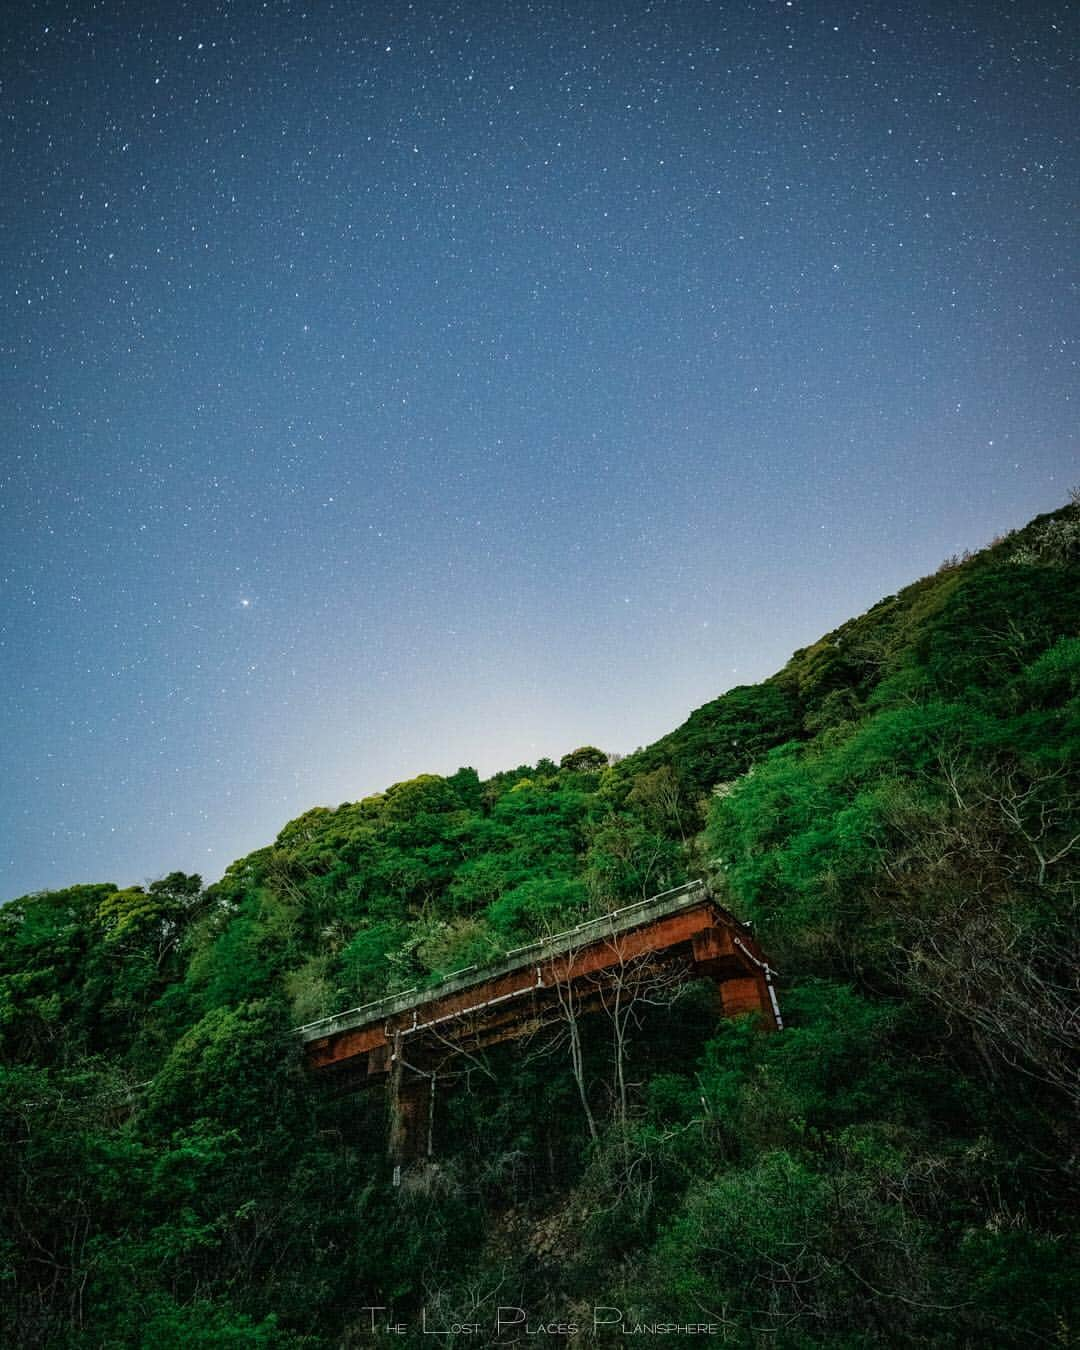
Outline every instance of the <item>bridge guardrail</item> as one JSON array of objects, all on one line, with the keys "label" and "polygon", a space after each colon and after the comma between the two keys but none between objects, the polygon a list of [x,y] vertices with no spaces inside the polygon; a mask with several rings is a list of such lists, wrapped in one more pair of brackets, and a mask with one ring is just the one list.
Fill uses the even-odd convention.
[{"label": "bridge guardrail", "polygon": [[540,957],[546,958],[571,949],[579,942],[587,942],[628,930],[661,915],[671,913],[710,894],[704,882],[696,880],[590,920],[586,920],[572,928],[511,950],[500,960],[481,967],[467,967],[426,988],[414,987],[294,1028],[292,1033],[306,1042],[369,1024],[467,987],[474,979],[463,980],[462,976],[481,970],[487,980],[511,973]]}]

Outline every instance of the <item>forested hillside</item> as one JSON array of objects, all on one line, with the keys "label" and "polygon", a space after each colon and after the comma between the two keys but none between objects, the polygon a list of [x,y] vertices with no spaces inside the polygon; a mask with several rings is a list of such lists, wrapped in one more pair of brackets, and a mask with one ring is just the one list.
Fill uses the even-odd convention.
[{"label": "forested hillside", "polygon": [[[1073,505],[919,581],[800,652],[770,681],[726,692],[655,744],[617,761],[591,746],[482,779],[471,769],[398,783],[372,798],[307,812],[210,887],[179,870],[144,888],[94,884],[22,897],[0,909],[0,1127],[3,1131],[0,1316],[5,1345],[61,1347],[302,1347],[489,1344],[497,1305],[526,1308],[531,1324],[578,1324],[581,1342],[618,1343],[615,1329],[592,1337],[593,1308],[619,1309],[624,1324],[711,1323],[729,1346],[1067,1346],[1077,1335],[1074,1222],[1077,1003],[1075,921],[1080,853],[1080,515]],[[753,929],[777,970],[786,1030],[769,1035],[749,1020],[718,1021],[710,991],[697,984],[663,1007],[642,1008],[627,1051],[630,1111],[617,1109],[611,1027],[602,1016],[582,1021],[587,1117],[560,1038],[490,1050],[440,1103],[436,1158],[391,1187],[380,1093],[336,1093],[305,1071],[291,1026],[416,985],[699,875]],[[407,1328],[401,1336],[372,1331],[371,1304]],[[434,1341],[421,1327],[476,1326]],[[659,1330],[648,1344],[684,1344],[685,1336]],[[536,1329],[527,1344],[566,1343]]]}]

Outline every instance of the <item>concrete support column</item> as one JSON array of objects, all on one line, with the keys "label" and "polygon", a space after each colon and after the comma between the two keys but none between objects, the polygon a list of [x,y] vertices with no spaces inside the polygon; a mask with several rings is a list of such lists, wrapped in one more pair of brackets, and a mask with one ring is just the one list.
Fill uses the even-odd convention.
[{"label": "concrete support column", "polygon": [[432,1076],[415,1072],[404,1064],[401,1052],[401,1035],[394,1036],[394,1045],[388,1087],[388,1154],[396,1169],[428,1154],[432,1123],[434,1081]]},{"label": "concrete support column", "polygon": [[723,1016],[730,1017],[749,1012],[759,1012],[769,1024],[773,1024],[773,1014],[763,978],[758,976],[747,976],[723,980],[717,988]]}]

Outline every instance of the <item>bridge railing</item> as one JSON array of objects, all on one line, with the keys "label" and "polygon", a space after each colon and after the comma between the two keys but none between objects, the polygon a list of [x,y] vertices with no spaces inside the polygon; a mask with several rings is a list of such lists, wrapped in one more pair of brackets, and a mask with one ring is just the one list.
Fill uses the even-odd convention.
[{"label": "bridge railing", "polygon": [[596,918],[584,921],[572,928],[508,951],[501,960],[481,966],[470,966],[454,972],[429,987],[414,987],[297,1027],[293,1033],[305,1042],[364,1026],[456,992],[478,982],[506,975],[540,960],[545,960],[607,937],[613,936],[697,903],[711,894],[701,880],[695,880]]}]

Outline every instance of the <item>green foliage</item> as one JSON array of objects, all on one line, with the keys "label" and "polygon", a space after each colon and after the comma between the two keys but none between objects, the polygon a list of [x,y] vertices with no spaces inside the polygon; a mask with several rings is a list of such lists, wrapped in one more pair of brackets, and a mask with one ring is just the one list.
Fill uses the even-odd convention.
[{"label": "green foliage", "polygon": [[278,1332],[276,1315],[271,1314],[258,1321],[223,1302],[201,1301],[180,1305],[165,1296],[151,1299],[150,1305],[132,1329],[141,1350],[273,1350],[299,1342],[294,1338]]},{"label": "green foliage", "polygon": [[583,911],[585,904],[585,892],[581,882],[573,878],[555,876],[527,880],[507,891],[489,907],[490,922],[508,946],[538,932],[558,932],[569,926]]},{"label": "green foliage", "polygon": [[604,818],[593,831],[587,858],[586,880],[600,910],[616,908],[628,901],[643,899],[676,885],[683,880],[680,849],[673,839],[657,828],[652,828],[639,817],[629,813],[612,813]]},{"label": "green foliage", "polygon": [[564,755],[560,761],[560,767],[572,773],[594,772],[607,766],[608,758],[606,753],[592,746],[584,746]]},{"label": "green foliage", "polygon": [[620,783],[631,790],[640,786],[640,777],[668,766],[672,770],[686,804],[687,823],[697,824],[698,800],[718,785],[740,777],[769,750],[800,734],[796,702],[778,682],[759,685],[738,687],[692,713],[686,723],[648,748],[624,759],[615,769]]},{"label": "green foliage", "polygon": [[147,1092],[146,1116],[151,1128],[182,1127],[204,1119],[216,1121],[222,1128],[261,1134],[287,1128],[303,1114],[304,1086],[298,1067],[295,1048],[285,1040],[290,1024],[281,1007],[270,1002],[246,1002],[234,1008],[214,1008],[178,1041]]},{"label": "green foliage", "polygon": [[1062,567],[1080,562],[1080,492],[1074,490],[1071,495],[1071,510],[1037,522],[1027,532],[1028,537],[1014,548],[1010,557],[1010,562],[1023,566],[1040,565]]},{"label": "green foliage", "polygon": [[[591,746],[481,779],[473,769],[415,778],[362,801],[309,810],[210,887],[178,871],[144,887],[80,886],[12,901],[0,913],[0,1342],[63,1347],[318,1347],[365,1343],[366,1305],[383,1303],[415,1329],[422,1306],[444,1321],[486,1322],[493,1302],[516,1303],[553,1322],[603,1301],[636,1322],[717,1320],[728,1344],[794,1347],[1066,1345],[1077,1335],[1071,1117],[1080,1096],[1075,1051],[1080,775],[1080,582],[1072,506],[909,586],[800,652],[770,681],[724,693],[655,744],[618,762]],[[723,902],[753,924],[779,975],[786,1030],[766,1036],[752,1019],[720,1020],[707,981],[637,1005],[622,1028],[603,1015],[456,1063],[436,1111],[436,1161],[390,1187],[380,1095],[336,1092],[304,1075],[290,1025],[495,959],[508,948],[680,883],[706,869]]]},{"label": "green foliage", "polygon": [[400,988],[405,986],[401,983],[402,970],[388,962],[388,957],[402,949],[408,938],[409,930],[405,924],[382,919],[358,931],[343,950],[339,958],[343,988],[365,1002],[392,991],[395,985]]}]

